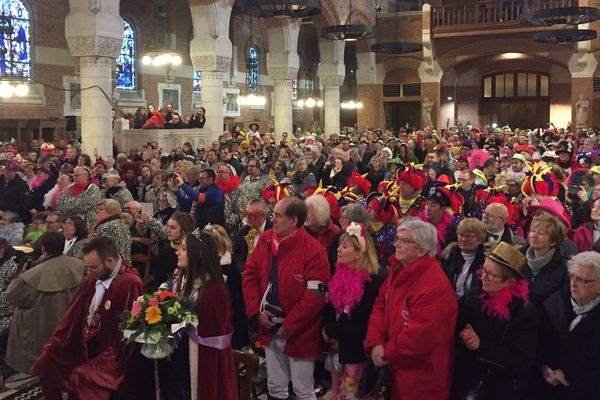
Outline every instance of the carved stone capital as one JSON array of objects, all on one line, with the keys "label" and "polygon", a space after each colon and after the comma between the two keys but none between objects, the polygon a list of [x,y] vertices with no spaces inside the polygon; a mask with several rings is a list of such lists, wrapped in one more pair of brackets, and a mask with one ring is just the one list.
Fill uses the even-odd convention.
[{"label": "carved stone capital", "polygon": [[229,66],[231,61],[231,57],[227,57],[218,55],[192,55],[191,58],[193,66],[196,70],[205,71],[225,71],[229,70]]},{"label": "carved stone capital", "polygon": [[119,55],[122,45],[122,39],[120,39],[102,36],[95,36],[91,35],[89,36],[75,36],[67,37],[69,48],[72,56],[76,57],[95,56],[115,58]]},{"label": "carved stone capital", "polygon": [[83,56],[79,58],[79,64],[81,69],[88,68],[101,68],[111,70],[114,68],[114,59],[109,57],[87,56]]}]

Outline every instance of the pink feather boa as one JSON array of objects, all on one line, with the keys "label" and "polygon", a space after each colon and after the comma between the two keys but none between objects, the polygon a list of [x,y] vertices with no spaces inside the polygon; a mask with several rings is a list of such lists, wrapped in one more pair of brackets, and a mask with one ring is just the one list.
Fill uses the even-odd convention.
[{"label": "pink feather boa", "polygon": [[523,300],[525,306],[528,304],[528,282],[524,279],[520,279],[498,292],[496,296],[492,297],[485,293],[480,294],[479,297],[482,301],[482,311],[485,311],[490,317],[497,317],[501,319],[508,320],[510,319],[510,314],[509,305],[515,297]]},{"label": "pink feather boa", "polygon": [[351,310],[359,303],[362,298],[364,289],[364,284],[370,281],[371,279],[367,271],[357,269],[341,263],[337,263],[335,272],[328,286],[328,295],[329,301],[333,306],[338,316],[345,312],[350,317]]},{"label": "pink feather boa", "polygon": [[[436,226],[437,236],[437,240],[438,254],[442,253],[441,252],[441,246],[446,243],[447,244],[445,239],[448,228],[452,225],[454,219],[452,215],[447,212],[444,212],[440,221]],[[426,222],[431,222],[427,218],[425,211],[422,211],[419,215],[420,219]]]}]

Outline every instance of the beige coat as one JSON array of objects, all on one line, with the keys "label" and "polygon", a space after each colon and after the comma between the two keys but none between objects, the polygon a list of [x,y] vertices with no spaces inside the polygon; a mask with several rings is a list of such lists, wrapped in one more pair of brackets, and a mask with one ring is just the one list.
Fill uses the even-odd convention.
[{"label": "beige coat", "polygon": [[83,279],[85,266],[82,260],[64,255],[60,255],[45,261],[15,278],[7,288],[6,295],[9,302],[16,308],[9,331],[6,361],[12,368],[23,373],[29,373],[32,366],[43,351],[43,347],[55,329],[56,325],[63,315],[65,310],[77,292]]}]

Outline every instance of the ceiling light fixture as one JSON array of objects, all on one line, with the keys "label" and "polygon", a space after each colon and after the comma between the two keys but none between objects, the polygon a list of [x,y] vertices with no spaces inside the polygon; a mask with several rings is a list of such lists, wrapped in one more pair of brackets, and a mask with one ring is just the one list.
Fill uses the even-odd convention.
[{"label": "ceiling light fixture", "polygon": [[[399,40],[400,34],[400,28],[401,24],[395,22],[395,35],[396,41],[390,42],[376,43],[371,46],[371,51],[375,53],[386,54],[405,54],[422,51],[422,44],[420,43],[403,42]],[[399,12],[400,2],[396,2],[396,12]]]},{"label": "ceiling light fixture", "polygon": [[241,10],[248,15],[263,18],[270,18],[274,17],[285,18],[285,17],[298,18],[308,17],[320,14],[322,7],[321,0],[238,0]]},{"label": "ceiling light fixture", "polygon": [[328,26],[320,29],[320,37],[324,39],[334,40],[355,41],[376,38],[382,35],[378,27],[371,25],[352,24],[352,1],[350,0],[349,7],[349,13],[347,23],[343,25]]}]

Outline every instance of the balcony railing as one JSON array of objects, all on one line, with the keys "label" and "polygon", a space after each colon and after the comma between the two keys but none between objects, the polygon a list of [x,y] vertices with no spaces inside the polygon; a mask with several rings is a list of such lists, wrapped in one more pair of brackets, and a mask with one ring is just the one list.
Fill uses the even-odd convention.
[{"label": "balcony railing", "polygon": [[486,1],[462,4],[433,7],[432,12],[432,27],[437,30],[441,30],[473,26],[481,25],[486,26],[496,26],[506,24],[518,24],[521,14],[526,11],[562,7],[574,7],[579,5],[577,0],[506,0],[502,1]]}]

